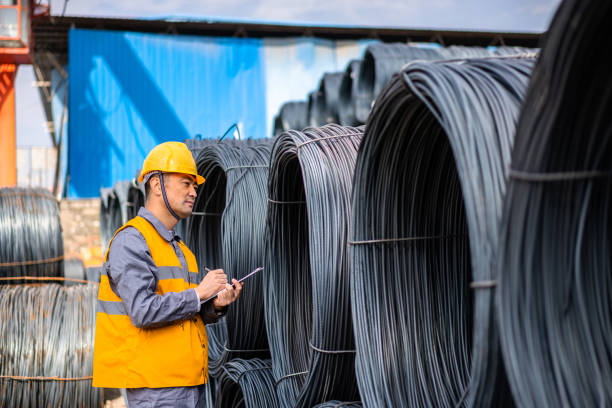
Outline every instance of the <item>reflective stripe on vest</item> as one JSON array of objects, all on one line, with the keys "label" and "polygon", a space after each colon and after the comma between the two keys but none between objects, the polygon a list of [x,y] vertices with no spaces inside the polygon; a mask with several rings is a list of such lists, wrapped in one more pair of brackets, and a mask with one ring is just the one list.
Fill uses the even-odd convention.
[{"label": "reflective stripe on vest", "polygon": [[[138,328],[133,325],[121,299],[111,288],[106,270],[109,255],[107,250],[104,266],[101,273],[97,307],[93,370],[93,386],[112,388],[138,388],[142,387],[155,388],[199,385],[208,381],[208,344],[205,326],[199,315],[156,328]],[[120,231],[128,227],[135,227],[144,236],[157,269],[154,273],[157,280],[156,293],[162,295],[169,292],[178,292],[197,286],[197,262],[192,252],[181,242],[178,242],[187,262],[188,272],[182,269],[178,258],[172,245],[159,235],[153,226],[144,218],[138,216],[128,222],[115,233],[111,242]]]}]

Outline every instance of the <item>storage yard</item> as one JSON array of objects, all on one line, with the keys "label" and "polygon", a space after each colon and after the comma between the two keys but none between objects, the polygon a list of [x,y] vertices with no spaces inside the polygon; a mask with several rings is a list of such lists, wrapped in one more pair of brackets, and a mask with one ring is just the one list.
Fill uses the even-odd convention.
[{"label": "storage yard", "polygon": [[[176,20],[54,16],[25,0],[5,7],[25,13],[30,38],[0,42],[9,51],[0,54],[0,402],[1,407],[111,407],[142,406],[259,407],[587,407],[612,405],[611,183],[612,133],[610,62],[597,44],[611,34],[612,3],[590,0],[562,0],[545,33],[342,27]],[[57,158],[52,187],[17,185],[13,82],[18,64],[32,64]],[[194,291],[199,297],[195,313],[151,325],[137,323],[135,302],[124,297],[128,277],[118,278],[107,250],[126,228],[139,230],[151,271],[151,296],[156,298]],[[193,362],[168,360],[183,337],[205,323],[204,336],[186,346],[193,355],[204,349],[205,365],[194,369],[201,381],[177,383],[176,375],[150,371],[166,361],[179,371],[193,369]],[[193,170],[148,169],[157,146],[183,141]],[[196,193],[188,217],[175,215],[173,173],[191,177]],[[197,389],[196,405],[177,400],[136,400],[134,391],[166,388]],[[240,295],[225,305],[220,291],[209,298],[197,291],[217,268],[234,284],[223,290]],[[124,327],[125,343],[106,343],[104,329]],[[157,210],[173,221],[167,239],[148,216],[168,226]],[[165,347],[154,349],[158,333],[172,329]],[[144,233],[133,220],[149,221],[157,233]],[[127,262],[123,274],[133,279],[140,265]],[[168,247],[175,263],[163,261]],[[191,251],[198,267],[192,270]]]}]

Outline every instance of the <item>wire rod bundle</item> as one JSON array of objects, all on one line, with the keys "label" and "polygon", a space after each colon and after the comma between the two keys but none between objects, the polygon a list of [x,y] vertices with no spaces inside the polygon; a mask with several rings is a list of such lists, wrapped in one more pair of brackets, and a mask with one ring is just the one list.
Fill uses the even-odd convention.
[{"label": "wire rod bundle", "polygon": [[517,47],[505,46],[495,48],[494,54],[500,56],[510,56],[521,55],[538,54],[540,50],[536,48]]},{"label": "wire rod bundle", "polygon": [[332,73],[325,73],[322,78],[320,83],[319,90],[321,92],[324,104],[324,122],[321,124],[337,123],[339,122],[338,113],[339,95],[341,82],[345,72],[334,72]]},{"label": "wire rod bundle", "polygon": [[275,136],[285,131],[292,129],[300,130],[308,126],[308,103],[304,101],[292,101],[283,104],[280,109],[279,113],[275,119],[275,125],[274,134]]},{"label": "wire rod bundle", "polygon": [[[62,232],[57,201],[49,191],[39,188],[0,188],[0,277],[35,276],[43,276],[54,277],[63,276],[63,257],[64,253]],[[0,281],[1,285],[8,281]]]},{"label": "wire rod bundle", "polygon": [[363,62],[360,67],[357,86],[357,93],[353,95],[355,106],[355,115],[357,120],[362,123],[365,123],[370,112],[372,103],[377,96],[383,89],[392,77],[394,73],[398,72],[408,62],[416,60],[432,60],[444,58],[438,49],[428,48],[422,48],[399,43],[378,43],[368,46],[364,55]]},{"label": "wire rod bundle", "polygon": [[348,227],[351,206],[350,199],[354,164],[363,129],[328,125],[320,128],[307,128],[303,132],[289,131],[276,138],[270,159],[269,200],[267,221],[265,306],[266,322],[277,392],[281,406],[311,407],[318,403],[333,399],[352,401],[359,400],[354,371],[354,344],[350,310],[347,249]]},{"label": "wire rod bundle", "polygon": [[500,239],[498,306],[504,360],[514,397],[518,405],[526,407],[600,407],[612,405],[612,269],[611,265],[612,219],[612,172],[612,92],[611,65],[606,52],[602,53],[597,44],[600,39],[612,37],[612,27],[609,23],[612,7],[611,2],[567,0],[562,2],[552,22],[535,69],[518,125]]},{"label": "wire rod bundle", "polygon": [[317,405],[313,408],[361,408],[363,405],[358,401],[348,401],[342,402],[344,401],[331,400],[333,401],[329,401]]},{"label": "wire rod bundle", "polygon": [[143,184],[134,179],[135,180],[131,180],[128,188],[126,201],[126,215],[128,221],[133,218],[137,215],[140,208],[145,206],[145,190]]},{"label": "wire rod bundle", "polygon": [[261,407],[272,408],[280,407],[278,401],[275,390],[275,383],[272,375],[271,360],[262,360],[258,358],[248,360],[235,359],[228,362],[222,368],[222,373],[219,379],[219,387],[217,397],[215,401],[215,407],[220,408],[229,408],[236,407],[257,408]]},{"label": "wire rod bundle", "polygon": [[493,54],[486,48],[481,47],[461,46],[449,46],[438,50],[444,59],[471,58],[489,57]]},{"label": "wire rod bundle", "polygon": [[316,90],[309,93],[307,98],[308,108],[308,124],[312,127],[321,126],[326,123],[326,119],[325,102],[323,94],[320,90]]},{"label": "wire rod bundle", "polygon": [[[204,268],[223,268],[228,277],[239,279],[264,263],[264,236],[267,195],[268,162],[271,143],[270,139],[261,139],[255,147],[224,143],[217,143],[204,148],[197,159],[198,173],[207,179],[199,188],[193,215],[188,218],[187,236],[190,248],[195,252],[202,277]],[[241,296],[219,323],[209,326],[209,370],[215,377],[221,373],[221,366],[230,359],[237,357],[265,357],[269,355],[267,338],[264,324],[262,292],[263,274],[261,273],[246,281]]]},{"label": "wire rod bundle", "polygon": [[4,407],[93,407],[102,405],[101,389],[91,387],[97,285],[80,285],[69,287],[56,284],[34,285],[0,285],[0,371],[0,400]]},{"label": "wire rod bundle", "polygon": [[498,341],[493,313],[493,293],[488,284],[492,280],[500,213],[516,119],[534,60],[496,58],[455,62],[413,62],[393,79],[378,99],[371,115],[356,165],[351,228],[351,295],[357,349],[356,368],[360,392],[364,405],[369,407],[390,406],[502,406],[511,402],[498,356]]},{"label": "wire rod bundle", "polygon": [[339,92],[338,111],[339,124],[346,126],[356,126],[362,124],[355,118],[355,105],[353,96],[357,94],[357,80],[362,62],[361,60],[351,60],[348,64],[342,78]]},{"label": "wire rod bundle", "polygon": [[110,205],[112,193],[112,188],[100,188],[100,234],[102,249],[103,251],[107,248],[111,238],[112,238],[112,233],[110,230]]}]

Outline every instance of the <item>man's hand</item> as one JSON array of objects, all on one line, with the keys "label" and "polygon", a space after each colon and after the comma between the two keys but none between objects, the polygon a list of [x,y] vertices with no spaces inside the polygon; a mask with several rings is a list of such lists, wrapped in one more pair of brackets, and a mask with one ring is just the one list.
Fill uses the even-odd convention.
[{"label": "man's hand", "polygon": [[243,284],[239,282],[235,278],[232,281],[235,287],[228,283],[225,284],[225,290],[218,295],[213,301],[214,309],[220,309],[232,303],[239,297],[242,290]]},{"label": "man's hand", "polygon": [[227,277],[222,269],[216,269],[208,272],[200,283],[195,289],[200,299],[203,300],[209,298],[213,296],[218,292],[222,290],[227,284]]}]

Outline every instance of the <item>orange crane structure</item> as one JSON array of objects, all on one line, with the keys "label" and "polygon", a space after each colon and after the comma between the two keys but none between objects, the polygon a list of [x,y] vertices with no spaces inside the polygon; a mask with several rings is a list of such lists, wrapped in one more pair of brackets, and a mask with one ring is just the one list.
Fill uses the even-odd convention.
[{"label": "orange crane structure", "polygon": [[17,69],[20,64],[30,64],[33,41],[31,25],[34,17],[49,15],[49,6],[33,0],[0,0],[0,187],[15,186],[17,180],[16,161],[15,91],[14,86]]}]

